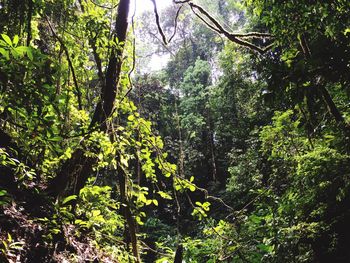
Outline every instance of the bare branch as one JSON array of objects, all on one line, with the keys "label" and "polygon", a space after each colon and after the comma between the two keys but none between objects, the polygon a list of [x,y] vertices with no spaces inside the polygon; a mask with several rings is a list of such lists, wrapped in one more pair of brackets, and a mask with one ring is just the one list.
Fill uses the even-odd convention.
[{"label": "bare branch", "polygon": [[178,17],[183,6],[182,4],[178,9],[174,20],[174,31],[171,37],[169,38],[168,42],[170,43],[174,36],[175,36],[177,29],[177,23]]},{"label": "bare branch", "polygon": [[[218,21],[214,18],[202,7],[191,2],[188,3],[195,15],[207,25],[211,29],[220,34],[222,34],[229,40],[238,44],[249,48],[262,54],[264,53],[272,47],[272,44],[265,47],[260,47],[251,43],[247,41],[243,40],[243,38],[255,38],[264,39],[273,37],[271,34],[267,33],[250,32],[244,34],[240,33],[240,34],[228,32]],[[197,9],[199,12],[198,14]],[[206,21],[209,20],[210,22]]]},{"label": "bare branch", "polygon": [[207,27],[220,34],[224,32],[221,31],[220,30],[209,23],[201,16],[196,12],[192,6],[191,7],[191,8],[193,12],[201,21],[205,23]]},{"label": "bare branch", "polygon": [[154,12],[156,20],[156,25],[157,23],[158,30],[161,35],[163,41],[165,45],[167,45],[167,41],[164,33],[162,29],[160,24],[160,20],[157,8],[157,5],[155,0],[151,0],[151,1],[153,4],[154,8]]},{"label": "bare branch", "polygon": [[151,0],[151,1],[153,4],[154,8],[154,12],[156,20],[156,24],[159,32],[162,38],[162,40],[164,44],[165,45],[169,44],[174,37],[176,33],[177,29],[177,22],[180,12],[182,8],[182,4],[178,9],[174,20],[174,31],[169,40],[167,40],[163,30],[160,24],[160,20],[158,11],[156,2],[155,0]]},{"label": "bare branch", "polygon": [[178,4],[182,4],[190,2],[192,0],[173,0],[173,3]]},{"label": "bare branch", "polygon": [[273,36],[269,33],[253,32],[249,32],[247,33],[233,33],[233,35],[237,36],[235,37],[246,38],[273,38]]}]

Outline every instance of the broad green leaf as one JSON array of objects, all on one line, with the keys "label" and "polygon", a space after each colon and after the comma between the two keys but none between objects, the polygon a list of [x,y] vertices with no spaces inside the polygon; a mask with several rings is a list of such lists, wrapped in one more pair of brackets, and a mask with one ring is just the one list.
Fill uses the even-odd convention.
[{"label": "broad green leaf", "polygon": [[63,140],[63,138],[59,136],[54,136],[56,137],[52,137],[48,138],[49,141],[54,142],[58,142]]},{"label": "broad green leaf", "polygon": [[99,210],[92,210],[92,216],[95,217],[100,215],[101,213],[101,211]]},{"label": "broad green leaf", "polygon": [[73,195],[66,197],[62,202],[63,205],[71,201],[76,199],[77,197],[77,195]]},{"label": "broad green leaf", "polygon": [[32,48],[27,48],[27,55],[30,60],[33,61],[33,55],[31,49]]},{"label": "broad green leaf", "polygon": [[10,37],[5,34],[1,34],[2,37],[9,46],[12,46],[12,42],[10,38]]},{"label": "broad green leaf", "polygon": [[9,59],[9,52],[6,50],[2,48],[0,48],[0,54],[2,54],[8,61]]},{"label": "broad green leaf", "polygon": [[162,191],[161,191],[156,192],[163,198],[165,199],[172,200],[172,198],[169,194]]},{"label": "broad green leaf", "polygon": [[27,50],[28,48],[24,46],[18,46],[14,48],[16,51],[22,55],[27,52]]},{"label": "broad green leaf", "polygon": [[139,196],[139,198],[140,202],[147,203],[147,200],[144,194],[141,193]]},{"label": "broad green leaf", "polygon": [[189,187],[189,189],[192,193],[193,192],[197,189],[196,188],[195,186],[191,184]]},{"label": "broad green leaf", "polygon": [[15,35],[13,39],[13,44],[15,47],[18,43],[19,39],[18,35]]},{"label": "broad green leaf", "polygon": [[134,115],[129,115],[127,119],[130,121],[133,121],[135,119]]},{"label": "broad green leaf", "polygon": [[20,57],[20,53],[16,51],[18,50],[14,49],[10,49],[10,51],[12,55],[15,59],[18,59]]}]

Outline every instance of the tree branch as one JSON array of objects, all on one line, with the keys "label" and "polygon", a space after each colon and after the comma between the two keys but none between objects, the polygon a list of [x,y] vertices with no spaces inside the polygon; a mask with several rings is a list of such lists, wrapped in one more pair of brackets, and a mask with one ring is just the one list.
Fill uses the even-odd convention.
[{"label": "tree branch", "polygon": [[[201,20],[211,29],[219,34],[223,34],[226,38],[235,43],[249,48],[262,54],[271,48],[273,44],[270,44],[265,47],[260,47],[242,39],[243,38],[256,38],[260,39],[273,38],[272,34],[267,33],[249,32],[244,34],[240,33],[232,33],[223,28],[223,26],[204,9],[200,6],[191,2],[188,2],[189,5],[194,14]],[[210,22],[206,21],[207,18]],[[198,14],[197,9],[199,12]]]},{"label": "tree branch", "polygon": [[129,4],[130,0],[120,0],[118,7],[118,13],[115,26],[115,34],[114,39],[118,46],[117,48],[112,49],[105,77],[105,83],[102,88],[101,93],[101,99],[100,103],[96,107],[94,115],[90,127],[95,126],[93,125],[97,124],[101,125],[101,129],[105,131],[107,129],[106,124],[106,120],[112,113],[117,92],[122,63],[122,57],[125,44],[127,30],[128,24]]},{"label": "tree branch", "polygon": [[182,4],[178,9],[174,20],[174,31],[171,37],[169,38],[168,42],[170,43],[173,38],[175,35],[177,31],[177,23],[178,17],[183,6]]},{"label": "tree branch", "polygon": [[174,31],[169,40],[167,40],[163,30],[160,24],[160,20],[158,11],[156,2],[155,0],[151,0],[151,1],[153,4],[154,8],[154,12],[156,20],[156,24],[159,32],[162,38],[162,40],[164,44],[165,45],[169,44],[174,37],[176,33],[177,29],[177,23],[178,17],[183,6],[182,5],[178,8],[174,21]]}]

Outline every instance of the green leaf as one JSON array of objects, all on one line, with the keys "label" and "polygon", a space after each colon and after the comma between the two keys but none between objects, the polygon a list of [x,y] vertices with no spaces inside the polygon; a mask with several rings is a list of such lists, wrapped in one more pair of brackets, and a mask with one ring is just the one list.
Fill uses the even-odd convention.
[{"label": "green leaf", "polygon": [[190,186],[189,184],[189,189],[192,193],[193,192],[197,189],[196,188],[195,186],[191,184]]},{"label": "green leaf", "polygon": [[31,49],[32,48],[27,48],[27,55],[30,60],[33,61],[33,55]]},{"label": "green leaf", "polygon": [[77,218],[74,222],[74,224],[78,225],[82,227],[86,227],[88,224],[88,222],[78,219]]},{"label": "green leaf", "polygon": [[275,247],[263,244],[260,244],[256,246],[258,247],[258,248],[265,252],[272,252],[274,248]]},{"label": "green leaf", "polygon": [[122,156],[120,158],[120,162],[124,167],[128,167],[128,160],[126,159]]},{"label": "green leaf", "polygon": [[18,53],[16,49],[10,49],[10,51],[12,55],[15,59],[18,59],[21,54]]},{"label": "green leaf", "polygon": [[49,141],[54,142],[59,142],[63,140],[63,138],[59,136],[54,136],[56,137],[52,137],[48,138]]},{"label": "green leaf", "polygon": [[11,243],[9,247],[12,249],[21,250],[23,250],[24,242],[20,241],[21,242],[15,242]]},{"label": "green leaf", "polygon": [[72,200],[73,200],[77,199],[77,195],[72,195],[67,197],[62,201],[62,205],[64,205]]},{"label": "green leaf", "polygon": [[158,201],[155,199],[153,199],[153,202],[155,206],[158,206]]},{"label": "green leaf", "polygon": [[56,228],[55,228],[51,230],[53,234],[58,234],[62,231],[60,229]]},{"label": "green leaf", "polygon": [[18,35],[15,35],[12,42],[13,42],[13,44],[15,47],[18,43],[19,39]]},{"label": "green leaf", "polygon": [[24,46],[19,46],[15,48],[13,49],[15,49],[17,53],[21,54],[23,57],[24,53],[26,53],[28,48]]},{"label": "green leaf", "polygon": [[5,248],[6,251],[8,249],[8,245],[7,242],[6,242],[3,240],[2,239],[2,243]]},{"label": "green leaf", "polygon": [[135,119],[134,115],[129,115],[127,119],[130,121],[133,121]]},{"label": "green leaf", "polygon": [[147,200],[144,194],[141,193],[139,196],[139,201],[143,203],[147,203]]},{"label": "green leaf", "polygon": [[7,237],[8,242],[10,242],[11,244],[12,240],[13,240],[11,235],[9,234],[11,233],[6,234],[8,235],[8,239]]},{"label": "green leaf", "polygon": [[12,46],[12,42],[10,38],[10,37],[5,34],[1,34],[2,37],[9,46]]},{"label": "green leaf", "polygon": [[6,50],[2,48],[0,48],[0,54],[2,54],[8,61],[9,59],[9,52]]},{"label": "green leaf", "polygon": [[162,191],[161,191],[156,192],[163,198],[165,199],[172,200],[172,198],[169,194]]},{"label": "green leaf", "polygon": [[95,217],[99,216],[101,213],[101,211],[99,210],[92,210],[92,216]]}]

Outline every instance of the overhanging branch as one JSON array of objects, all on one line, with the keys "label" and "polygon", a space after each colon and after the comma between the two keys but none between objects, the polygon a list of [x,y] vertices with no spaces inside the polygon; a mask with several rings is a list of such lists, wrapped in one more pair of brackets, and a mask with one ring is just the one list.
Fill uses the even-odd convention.
[{"label": "overhanging branch", "polygon": [[254,32],[242,33],[234,33],[230,32],[223,27],[213,16],[202,7],[194,3],[189,0],[182,1],[172,0],[176,4],[182,4],[187,3],[190,7],[194,14],[203,22],[204,22],[206,26],[217,33],[225,36],[229,40],[237,44],[258,52],[262,54],[269,50],[274,44],[269,44],[263,47],[254,44],[245,40],[250,38],[261,39],[270,39],[274,37],[271,34],[267,33]]},{"label": "overhanging branch", "polygon": [[169,44],[174,37],[176,33],[177,29],[177,23],[178,17],[182,8],[182,5],[179,7],[176,13],[174,21],[174,31],[168,41],[160,24],[160,19],[158,11],[156,2],[155,0],[151,0],[152,4],[153,2],[154,11],[156,22],[157,27],[160,34],[162,38],[162,40],[164,44],[165,45]]}]

